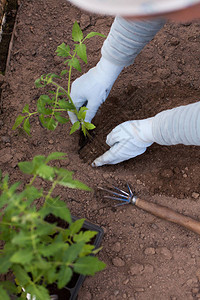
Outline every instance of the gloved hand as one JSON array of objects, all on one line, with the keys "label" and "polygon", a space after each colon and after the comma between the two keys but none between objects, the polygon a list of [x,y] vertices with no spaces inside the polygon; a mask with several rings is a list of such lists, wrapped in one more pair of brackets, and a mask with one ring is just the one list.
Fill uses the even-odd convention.
[{"label": "gloved hand", "polygon": [[[81,76],[72,83],[71,93],[71,97],[78,111],[83,104],[85,105],[88,109],[86,115],[85,122],[91,122],[97,111],[99,107],[106,99],[115,81],[122,70],[124,66],[119,66],[112,63],[102,57],[97,65],[86,73]],[[77,120],[77,118],[75,114],[71,112],[68,112],[70,119],[73,125]],[[84,104],[87,100],[87,105]]]},{"label": "gloved hand", "polygon": [[151,145],[154,141],[152,130],[152,122],[153,118],[148,118],[148,119],[132,121],[127,121],[117,126],[108,134],[106,142],[111,148],[101,156],[93,161],[92,166],[95,167],[101,166],[107,164],[116,164],[129,159],[137,156],[144,153],[147,147]]}]

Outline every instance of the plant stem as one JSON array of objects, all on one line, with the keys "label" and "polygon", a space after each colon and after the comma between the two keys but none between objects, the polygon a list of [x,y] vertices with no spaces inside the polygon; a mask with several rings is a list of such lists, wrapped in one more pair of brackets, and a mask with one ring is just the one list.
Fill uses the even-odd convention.
[{"label": "plant stem", "polygon": [[30,182],[28,182],[30,183],[26,185],[28,186],[32,186],[32,185],[35,180],[37,176],[38,175],[34,175]]},{"label": "plant stem", "polygon": [[45,201],[47,201],[50,197],[53,191],[57,184],[57,183],[56,179],[53,183],[51,188],[48,193],[45,197]]}]

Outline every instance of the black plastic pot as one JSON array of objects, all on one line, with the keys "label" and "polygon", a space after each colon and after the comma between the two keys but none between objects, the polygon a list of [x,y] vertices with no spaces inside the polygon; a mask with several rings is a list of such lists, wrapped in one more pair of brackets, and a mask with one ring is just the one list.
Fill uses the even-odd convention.
[{"label": "black plastic pot", "polygon": [[[72,278],[65,288],[61,289],[57,288],[56,284],[52,284],[47,287],[51,295],[56,295],[54,296],[53,296],[53,300],[73,300],[77,299],[78,295],[78,293],[84,280],[86,276],[81,275],[76,273],[74,273]],[[85,221],[81,230],[85,231],[88,230],[95,231],[98,233],[97,234],[91,242],[91,244],[95,246],[95,249],[99,247],[104,233],[102,228],[98,226],[87,221]],[[46,220],[51,223],[55,221],[56,220],[58,226],[65,228],[68,226],[64,221],[51,215],[46,218]],[[72,217],[73,221],[79,219],[74,216]]]}]

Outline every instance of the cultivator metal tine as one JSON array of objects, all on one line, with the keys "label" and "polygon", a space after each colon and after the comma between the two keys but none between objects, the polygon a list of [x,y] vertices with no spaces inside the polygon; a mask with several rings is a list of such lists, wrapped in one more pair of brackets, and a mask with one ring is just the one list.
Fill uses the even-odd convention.
[{"label": "cultivator metal tine", "polygon": [[127,186],[129,190],[129,194],[130,192],[129,196],[133,196],[133,193],[128,183],[127,182]]},{"label": "cultivator metal tine", "polygon": [[129,192],[130,193],[125,192],[124,190],[120,189],[117,187],[112,185],[112,189],[113,188],[119,192],[121,193],[116,193],[115,191],[101,187],[97,188],[103,191],[107,192],[113,195],[114,196],[105,195],[104,198],[112,199],[113,200],[122,201],[123,203],[114,206],[118,206],[131,203],[131,201],[133,197],[134,196],[132,191],[129,185],[127,183],[127,185]]},{"label": "cultivator metal tine", "polygon": [[115,192],[111,190],[100,187],[98,189],[105,191],[112,194],[116,196],[122,197],[123,199],[122,198],[122,202],[124,198],[125,200],[126,199],[128,198],[126,197],[130,195],[126,193],[126,195],[123,195]]},{"label": "cultivator metal tine", "polygon": [[127,196],[130,196],[129,193],[126,192],[114,186],[112,187],[119,191],[123,194]]},{"label": "cultivator metal tine", "polygon": [[108,198],[109,199],[121,201],[125,202],[129,202],[129,199],[128,198],[124,199],[110,196],[105,195],[104,198]]}]

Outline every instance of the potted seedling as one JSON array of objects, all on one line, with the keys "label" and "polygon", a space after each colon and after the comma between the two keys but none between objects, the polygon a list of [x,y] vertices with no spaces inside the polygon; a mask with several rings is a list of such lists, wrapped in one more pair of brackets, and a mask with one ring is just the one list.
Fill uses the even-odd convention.
[{"label": "potted seedling", "polygon": [[[73,68],[81,72],[81,67],[80,60],[87,64],[87,53],[85,41],[95,36],[105,37],[104,35],[97,32],[91,32],[84,37],[81,29],[77,22],[75,22],[72,29],[72,39],[74,43],[74,48],[70,50],[70,46],[63,43],[57,47],[56,54],[64,59],[65,69],[61,71],[60,75],[58,75],[51,73],[43,75],[35,81],[35,86],[38,88],[44,88],[50,85],[50,86],[54,88],[47,93],[40,96],[37,102],[37,107],[35,112],[30,112],[28,103],[25,105],[20,115],[16,119],[13,129],[14,131],[19,126],[23,124],[23,127],[27,134],[30,135],[31,126],[29,121],[31,117],[35,116],[39,117],[40,122],[42,126],[50,130],[55,130],[59,123],[64,124],[69,121],[67,111],[73,112],[77,117],[77,122],[74,123],[70,130],[70,134],[81,128],[84,135],[89,135],[88,130],[92,130],[96,127],[92,124],[85,121],[86,112],[87,108],[83,105],[78,112],[70,96],[71,86],[71,76]],[[67,76],[67,87],[65,88],[58,83],[58,80],[63,78],[63,76]]]},{"label": "potted seedling", "polygon": [[[94,241],[98,232],[90,229],[93,228],[89,225],[84,229],[84,219],[73,219],[65,202],[61,200],[59,196],[54,196],[54,191],[55,187],[59,186],[84,190],[89,191],[90,189],[80,181],[73,179],[73,173],[66,169],[53,166],[53,161],[59,159],[65,159],[65,153],[55,152],[46,157],[41,155],[34,157],[32,161],[18,163],[20,170],[31,177],[29,183],[25,184],[17,182],[10,184],[8,174],[3,177],[0,173],[0,238],[1,242],[0,259],[0,274],[12,273],[13,277],[13,281],[4,281],[0,282],[0,299],[9,300],[11,296],[16,295],[17,299],[31,299],[40,300],[59,299],[60,295],[65,299],[74,299],[78,291],[75,291],[75,295],[70,294],[73,289],[67,286],[75,279],[74,275],[93,275],[97,272],[105,268],[105,264],[94,255],[100,250],[96,248]],[[40,187],[42,179],[47,181],[49,186],[47,190]]]}]

